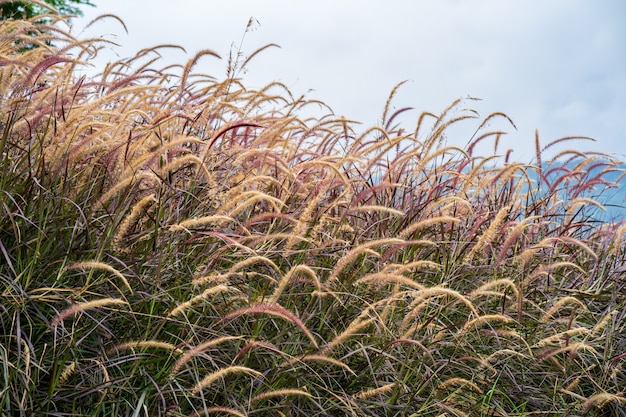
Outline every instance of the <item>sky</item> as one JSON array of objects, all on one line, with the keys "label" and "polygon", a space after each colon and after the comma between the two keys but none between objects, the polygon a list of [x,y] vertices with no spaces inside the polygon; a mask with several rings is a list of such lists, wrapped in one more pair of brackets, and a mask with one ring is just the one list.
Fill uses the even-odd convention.
[{"label": "sky", "polygon": [[[185,48],[186,53],[174,49],[164,54],[164,61],[183,64],[201,49],[212,49],[224,59],[202,58],[195,70],[225,79],[229,52],[241,51],[244,57],[262,46],[273,43],[281,47],[267,49],[253,59],[241,76],[248,87],[261,87],[273,81],[284,82],[294,95],[322,100],[337,114],[363,123],[363,128],[380,124],[386,99],[395,85],[406,80],[394,98],[392,110],[411,106],[413,111],[404,113],[401,122],[408,131],[413,129],[421,112],[441,113],[456,98],[476,97],[481,101],[468,100],[463,105],[477,110],[482,118],[493,112],[504,112],[514,121],[517,130],[501,120],[488,127],[509,132],[502,140],[500,152],[513,148],[513,159],[530,163],[534,155],[534,136],[537,128],[542,145],[564,136],[580,135],[594,137],[596,141],[573,141],[552,150],[572,149],[604,152],[621,160],[626,160],[626,2],[622,0],[320,0],[313,1],[253,0],[208,1],[204,0],[91,0],[97,7],[83,7],[84,17],[72,20],[74,35],[104,37],[121,45],[103,52],[103,60],[131,57],[141,49],[160,44],[176,44]],[[474,123],[453,132],[448,144],[464,146],[478,126]],[[129,33],[114,19],[105,19],[85,29],[88,22],[101,14],[113,14],[124,21]],[[252,17],[254,23],[245,30]]]}]

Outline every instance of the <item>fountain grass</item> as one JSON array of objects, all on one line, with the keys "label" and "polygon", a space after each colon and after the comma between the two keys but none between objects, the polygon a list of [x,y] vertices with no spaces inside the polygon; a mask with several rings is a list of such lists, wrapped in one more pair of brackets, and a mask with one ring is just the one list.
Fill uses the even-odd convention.
[{"label": "fountain grass", "polygon": [[[624,270],[624,217],[602,217],[601,196],[612,187],[621,163],[606,155],[569,149],[548,159],[545,149],[577,138],[562,138],[543,146],[537,133],[535,162],[512,162],[500,130],[488,131],[488,124],[515,125],[499,111],[480,119],[464,100],[455,101],[440,114],[425,112],[418,117],[415,128],[399,125],[390,110],[394,89],[385,105],[381,125],[362,129],[357,123],[330,113],[314,118],[300,118],[318,102],[296,97],[279,82],[251,90],[236,76],[249,59],[231,58],[225,80],[194,72],[198,60],[217,57],[205,49],[184,64],[159,68],[159,46],[107,65],[97,77],[78,76],[106,41],[73,38],[60,17],[54,26],[30,21],[0,22],[0,328],[1,379],[0,410],[7,415],[165,416],[252,415],[447,416],[626,415],[626,306]],[[450,127],[466,126],[467,137],[454,137],[464,148],[446,145]],[[493,141],[493,154],[475,155],[476,144]],[[39,45],[24,51],[20,44]]]}]

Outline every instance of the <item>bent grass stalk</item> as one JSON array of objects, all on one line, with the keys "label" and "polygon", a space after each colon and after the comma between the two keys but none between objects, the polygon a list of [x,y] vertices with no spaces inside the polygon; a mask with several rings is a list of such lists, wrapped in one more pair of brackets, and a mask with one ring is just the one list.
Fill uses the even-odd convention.
[{"label": "bent grass stalk", "polygon": [[175,346],[170,343],[161,341],[153,340],[144,340],[142,341],[135,341],[125,342],[114,346],[107,351],[108,354],[114,353],[129,349],[143,349],[150,348],[167,350],[178,354],[182,354],[183,352],[181,349]]},{"label": "bent grass stalk", "polygon": [[375,256],[379,256],[379,254],[371,249],[373,247],[396,244],[402,244],[406,242],[402,239],[394,238],[388,238],[364,243],[349,251],[338,261],[327,279],[327,283],[331,283],[337,279],[342,270],[346,267],[360,255],[367,253]]},{"label": "bent grass stalk", "polygon": [[527,359],[531,357],[532,353],[530,350],[530,347],[528,347],[529,353],[528,355],[512,349],[501,349],[491,354],[484,359],[488,367],[496,373],[495,369],[489,364],[498,358],[502,356],[508,356],[506,357],[515,356],[519,357],[523,359]]},{"label": "bent grass stalk", "polygon": [[113,267],[103,262],[97,261],[81,261],[66,266],[63,270],[72,270],[76,269],[85,270],[92,270],[92,269],[105,271],[110,273],[114,275],[120,279],[125,286],[131,293],[133,292],[132,288],[129,283],[125,276],[119,271]]},{"label": "bent grass stalk", "polygon": [[236,340],[240,340],[243,338],[240,336],[222,336],[217,338],[207,341],[183,353],[174,365],[171,370],[171,374],[175,374],[190,360],[195,356],[210,348],[225,342]]},{"label": "bent grass stalk", "polygon": [[586,335],[591,334],[590,330],[584,327],[580,327],[578,328],[573,328],[553,335],[542,339],[537,342],[533,347],[536,348],[554,344],[570,340],[571,336],[582,335]]},{"label": "bent grass stalk", "polygon": [[470,251],[465,257],[463,262],[467,264],[472,261],[476,254],[486,246],[490,244],[493,239],[498,235],[498,232],[505,218],[509,213],[511,208],[507,206],[499,210],[494,219],[488,228],[480,237],[477,242]]},{"label": "bent grass stalk", "polygon": [[[400,328],[405,328],[417,315],[420,311],[428,305],[428,299],[436,297],[449,296],[467,306],[475,317],[479,318],[480,314],[472,302],[467,298],[458,292],[450,289],[438,286],[411,292],[414,298],[409,307],[410,311],[405,317],[400,325]],[[405,338],[409,337],[403,336]]]},{"label": "bent grass stalk", "polygon": [[[276,273],[280,273],[280,268],[272,260],[265,256],[258,255],[256,256],[252,256],[236,263],[229,268],[228,273],[232,274],[238,271],[246,268],[252,265],[261,263],[266,265],[272,269]],[[277,281],[273,277],[272,280]]]},{"label": "bent grass stalk", "polygon": [[299,273],[307,276],[310,280],[315,286],[317,291],[320,292],[322,291],[320,282],[318,280],[317,274],[309,267],[305,265],[296,265],[287,272],[279,281],[274,293],[270,296],[268,300],[268,304],[276,304],[280,296],[285,290],[287,286],[294,276]]},{"label": "bent grass stalk", "polygon": [[394,382],[395,383],[390,383],[377,388],[368,389],[360,392],[354,395],[354,399],[361,399],[359,400],[368,399],[380,395],[385,394],[395,389],[398,384]]},{"label": "bent grass stalk", "polygon": [[492,288],[496,288],[501,286],[505,286],[507,290],[511,290],[513,293],[516,299],[519,297],[518,288],[514,281],[506,278],[502,278],[485,283],[478,288],[469,293],[467,297],[470,299],[483,295],[504,295],[503,292],[493,291]]},{"label": "bent grass stalk", "polygon": [[547,348],[542,352],[538,354],[538,359],[544,361],[552,359],[556,356],[562,353],[575,354],[581,351],[587,351],[591,353],[596,357],[601,357],[598,351],[588,343],[582,341],[568,344],[562,347],[553,349]]},{"label": "bent grass stalk", "polygon": [[398,237],[404,239],[408,238],[410,236],[415,232],[419,230],[427,228],[431,226],[443,223],[451,223],[456,224],[461,223],[461,219],[455,217],[449,216],[441,216],[437,217],[431,218],[421,220],[410,225],[399,233]]},{"label": "bent grass stalk", "polygon": [[77,303],[57,314],[50,323],[50,327],[56,327],[69,317],[74,316],[82,312],[93,309],[114,305],[128,305],[128,302],[123,300],[112,298],[105,298],[86,302]]},{"label": "bent grass stalk", "polygon": [[371,318],[363,320],[359,319],[354,320],[345,330],[336,336],[336,337],[320,350],[320,355],[325,355],[344,342],[351,337],[360,332],[364,329],[368,327],[375,322],[375,319]]},{"label": "bent grass stalk", "polygon": [[418,290],[422,290],[426,288],[425,286],[403,275],[386,272],[376,273],[368,274],[356,280],[354,284],[366,283],[378,287],[388,284],[399,284],[411,288]]},{"label": "bent grass stalk", "polygon": [[331,357],[324,354],[308,354],[301,357],[291,359],[281,366],[292,366],[297,363],[314,362],[326,363],[342,368],[354,376],[357,374],[345,363],[337,359]]},{"label": "bent grass stalk", "polygon": [[313,398],[313,395],[305,391],[299,389],[291,388],[284,388],[270,391],[259,394],[255,396],[250,399],[250,404],[256,403],[265,399],[277,397],[298,396],[302,396],[310,398]]},{"label": "bent grass stalk", "polygon": [[161,181],[158,176],[154,173],[150,171],[143,171],[123,179],[118,182],[105,193],[101,196],[95,204],[93,210],[95,211],[103,207],[105,203],[109,201],[112,197],[123,189],[139,183],[144,180],[151,181],[159,185]]},{"label": "bent grass stalk", "polygon": [[188,219],[176,224],[170,226],[170,231],[174,232],[181,231],[185,231],[191,233],[189,229],[201,228],[208,225],[215,224],[219,227],[228,222],[237,222],[234,218],[224,215],[210,215],[206,216]]},{"label": "bent grass stalk", "polygon": [[190,415],[190,417],[194,416],[195,417],[205,417],[213,413],[223,413],[231,415],[238,417],[247,417],[247,415],[237,410],[228,407],[216,406],[206,407],[203,411],[199,411],[195,413]]},{"label": "bent grass stalk", "polygon": [[255,340],[252,340],[239,350],[235,356],[235,360],[240,358],[247,352],[254,348],[259,347],[263,348],[269,351],[277,354],[284,358],[290,357],[282,351],[276,346],[272,343]]},{"label": "bent grass stalk", "polygon": [[546,323],[566,304],[573,304],[575,309],[580,307],[584,311],[588,311],[586,305],[575,297],[567,296],[560,299],[547,311],[544,314],[539,320],[540,323]]},{"label": "bent grass stalk", "polygon": [[276,317],[281,318],[290,322],[302,330],[302,331],[316,348],[318,347],[317,342],[311,332],[297,316],[278,304],[255,304],[255,305],[244,307],[231,312],[221,318],[215,325],[218,325],[232,320],[243,315],[258,314],[265,314]]},{"label": "bent grass stalk", "polygon": [[479,386],[473,382],[463,378],[459,377],[453,377],[446,380],[437,386],[437,390],[445,390],[449,388],[447,387],[454,386],[458,386],[463,389],[468,388],[478,393],[482,394],[483,392]]},{"label": "bent grass stalk", "polygon": [[219,370],[207,375],[192,388],[191,391],[192,395],[197,395],[201,391],[209,387],[215,382],[220,379],[222,379],[226,376],[230,374],[244,373],[257,378],[262,378],[263,374],[260,372],[250,368],[242,366],[237,366],[233,365]]},{"label": "bent grass stalk", "polygon": [[588,412],[592,408],[601,408],[605,405],[609,403],[617,403],[619,406],[626,405],[626,397],[619,395],[609,393],[605,392],[600,392],[602,393],[595,394],[590,397],[586,399],[582,406],[583,412]]},{"label": "bent grass stalk", "polygon": [[468,321],[463,327],[460,332],[461,334],[469,331],[480,326],[485,323],[501,322],[505,324],[513,323],[513,319],[503,315],[499,314],[487,314]]},{"label": "bent grass stalk", "polygon": [[168,313],[168,316],[175,316],[180,314],[184,312],[198,303],[207,300],[209,296],[225,292],[233,291],[237,291],[236,289],[228,287],[227,285],[216,285],[218,286],[208,288],[201,294],[181,304]]}]

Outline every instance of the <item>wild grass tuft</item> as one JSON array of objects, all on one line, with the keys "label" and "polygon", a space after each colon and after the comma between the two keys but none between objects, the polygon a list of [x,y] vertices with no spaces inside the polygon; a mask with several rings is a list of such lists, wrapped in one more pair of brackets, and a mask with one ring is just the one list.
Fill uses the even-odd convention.
[{"label": "wild grass tuft", "polygon": [[[159,67],[161,45],[140,51],[133,57],[109,63],[97,76],[81,75],[107,41],[74,37],[59,17],[55,27],[32,21],[0,21],[0,380],[0,415],[188,415],[509,416],[554,415],[624,416],[626,373],[626,296],[623,207],[614,207],[604,198],[624,177],[621,161],[584,149],[576,136],[544,143],[536,133],[534,162],[513,161],[503,134],[514,122],[498,111],[481,119],[469,99],[455,101],[440,114],[423,112],[412,127],[398,122],[409,108],[392,111],[395,87],[384,105],[381,126],[364,126],[332,113],[323,103],[296,96],[278,81],[253,90],[240,77],[246,64],[271,44],[245,55],[242,44],[230,54],[225,79],[198,72],[200,59],[218,59],[213,50],[202,50],[180,65]],[[554,147],[576,142],[577,148],[550,154]],[[20,44],[38,45],[25,51]]]}]

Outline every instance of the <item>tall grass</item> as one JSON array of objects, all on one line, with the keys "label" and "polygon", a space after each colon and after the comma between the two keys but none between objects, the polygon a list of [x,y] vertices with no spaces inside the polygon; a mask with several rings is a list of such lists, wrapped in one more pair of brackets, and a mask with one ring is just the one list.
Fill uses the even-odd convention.
[{"label": "tall grass", "polygon": [[[246,59],[231,58],[225,80],[194,72],[196,61],[218,55],[206,49],[181,66],[159,68],[158,47],[141,51],[135,57],[108,64],[97,77],[76,76],[101,49],[103,40],[73,38],[61,18],[36,37],[36,22],[6,21],[0,22],[0,277],[2,284],[0,355],[2,359],[0,407],[6,415],[171,415],[323,415],[420,416],[625,415],[626,301],[624,271],[624,220],[602,215],[601,194],[613,185],[607,179],[620,164],[606,155],[567,150],[549,160],[543,151],[562,139],[542,145],[538,134],[536,163],[512,162],[509,152],[499,153],[501,131],[487,131],[488,122],[513,123],[498,111],[481,119],[458,100],[440,114],[422,113],[413,128],[399,125],[386,103],[381,126],[360,130],[355,122],[330,114],[304,119],[299,116],[313,103],[296,97],[280,82],[253,91],[236,77]],[[463,148],[445,145],[451,126],[476,132]],[[477,143],[494,142],[494,154],[477,155]],[[39,47],[21,51],[24,42]]]}]

